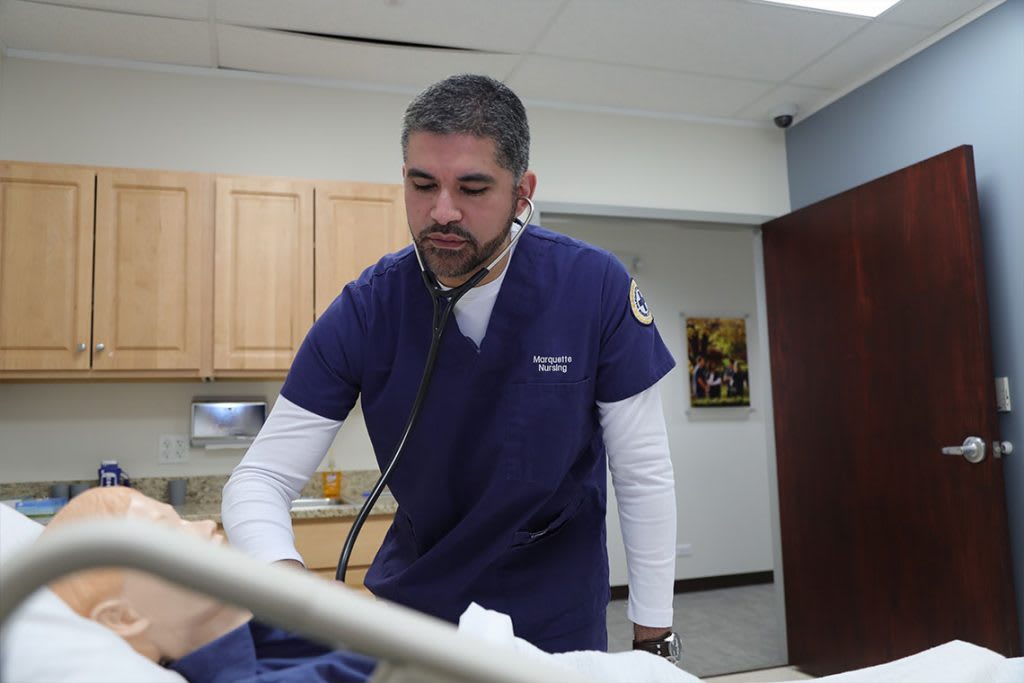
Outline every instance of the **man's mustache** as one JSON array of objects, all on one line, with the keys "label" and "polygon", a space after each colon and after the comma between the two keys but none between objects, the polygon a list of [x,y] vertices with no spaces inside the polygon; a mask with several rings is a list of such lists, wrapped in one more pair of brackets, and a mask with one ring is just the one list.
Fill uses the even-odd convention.
[{"label": "man's mustache", "polygon": [[432,224],[419,233],[419,240],[423,240],[433,234],[437,234],[454,235],[461,238],[476,246],[476,241],[473,235],[463,227],[457,224],[448,224],[444,225],[436,224]]}]

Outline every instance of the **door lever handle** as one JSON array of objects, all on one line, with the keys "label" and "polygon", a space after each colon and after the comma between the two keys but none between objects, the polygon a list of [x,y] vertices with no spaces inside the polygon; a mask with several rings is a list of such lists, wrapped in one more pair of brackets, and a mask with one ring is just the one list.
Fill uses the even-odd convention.
[{"label": "door lever handle", "polygon": [[976,464],[984,460],[986,447],[983,440],[974,436],[968,436],[961,447],[942,447],[942,453],[948,455],[958,455],[963,456],[969,463]]}]

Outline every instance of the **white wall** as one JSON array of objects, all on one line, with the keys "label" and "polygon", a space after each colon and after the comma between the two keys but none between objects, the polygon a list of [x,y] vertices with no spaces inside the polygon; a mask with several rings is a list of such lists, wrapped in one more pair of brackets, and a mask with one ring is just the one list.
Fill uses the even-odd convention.
[{"label": "white wall", "polygon": [[[0,159],[388,182],[400,182],[399,130],[408,95],[366,92],[271,81],[134,70],[7,58],[4,65],[4,97],[0,104]],[[776,216],[789,211],[784,136],[774,129],[730,127],[529,107],[533,140],[531,165],[539,175],[538,199],[545,202],[567,202]]]},{"label": "white wall", "polygon": [[[678,524],[677,543],[692,545],[692,555],[677,558],[676,579],[772,570],[772,556],[764,402],[771,399],[759,377],[767,346],[760,338],[754,274],[754,236],[752,228],[730,228],[705,224],[553,215],[545,216],[545,225],[613,251],[630,267],[634,258],[640,258],[635,277],[654,313],[658,329],[678,364],[660,384],[676,479]],[[686,344],[682,314],[748,317],[746,325],[752,390],[750,411],[740,408],[689,410]],[[609,515],[609,554],[612,585],[626,585],[625,561],[617,517]]]},{"label": "white wall", "polygon": [[[163,465],[157,462],[158,440],[161,435],[189,435],[190,400],[198,396],[259,396],[273,403],[280,389],[281,382],[174,382],[56,383],[0,384],[0,482],[94,479],[100,459],[116,459],[132,477],[141,477],[228,474],[240,459],[244,451],[191,449],[187,464]],[[373,469],[376,464],[360,413],[356,412],[342,427],[333,447],[337,465],[344,469]]]},{"label": "white wall", "polygon": [[[4,53],[5,52],[4,47],[2,43],[0,43],[0,112],[2,112],[3,90],[3,75],[5,58]],[[2,115],[0,115],[0,119],[2,119]],[[0,127],[2,127],[2,123],[0,123]]]}]

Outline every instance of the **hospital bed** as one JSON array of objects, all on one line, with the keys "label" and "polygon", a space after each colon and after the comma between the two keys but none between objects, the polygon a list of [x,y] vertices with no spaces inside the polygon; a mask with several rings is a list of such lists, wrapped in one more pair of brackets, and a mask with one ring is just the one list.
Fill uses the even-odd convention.
[{"label": "hospital bed", "polygon": [[[698,679],[646,653],[548,655],[540,651],[485,621],[457,631],[454,626],[396,605],[381,602],[293,569],[263,564],[231,548],[218,546],[138,520],[96,520],[68,526],[35,540],[42,527],[20,514],[0,505],[0,621],[3,625],[0,678],[11,683],[48,683],[53,680],[86,681],[180,683],[183,678],[137,655],[124,641],[99,625],[77,616],[50,591],[37,589],[69,572],[103,566],[119,566],[141,570],[249,609],[257,618],[330,645],[371,655],[380,660],[373,683],[455,683],[469,681],[484,683],[578,683],[604,680],[697,683]],[[890,664],[819,680],[831,683],[864,683],[896,681],[904,683],[1020,683],[1024,680],[1024,658],[1006,659],[993,652],[964,643],[955,642]]]},{"label": "hospital bed", "polygon": [[[55,680],[78,681],[183,683],[184,678],[136,654],[122,639],[98,624],[78,616],[49,590],[36,590],[68,573],[96,567],[121,567],[140,570],[248,609],[259,620],[297,633],[330,646],[371,655],[379,660],[372,683],[579,683],[619,679],[608,676],[608,661],[574,662],[543,653],[523,641],[511,638],[511,628],[494,630],[494,621],[477,621],[477,626],[461,633],[452,625],[395,604],[381,601],[307,573],[254,560],[238,551],[138,519],[101,519],[70,523],[41,537],[42,526],[6,506],[0,505],[0,621],[3,625],[0,652],[0,678],[9,683],[50,683]],[[630,676],[654,670],[653,680],[688,683],[698,680],[650,653],[622,653],[641,656],[620,664]],[[608,659],[614,655],[591,653]]]}]

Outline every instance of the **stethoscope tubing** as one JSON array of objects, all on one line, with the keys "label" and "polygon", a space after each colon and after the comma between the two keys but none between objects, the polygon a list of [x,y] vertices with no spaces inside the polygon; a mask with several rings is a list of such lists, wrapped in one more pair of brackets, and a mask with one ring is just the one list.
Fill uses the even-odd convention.
[{"label": "stethoscope tubing", "polygon": [[430,384],[440,346],[441,339],[455,305],[466,293],[478,285],[511,249],[524,233],[535,212],[535,206],[529,197],[521,197],[527,202],[528,210],[525,220],[514,219],[521,227],[508,244],[488,265],[475,273],[469,280],[458,287],[446,290],[442,288],[436,277],[426,265],[414,243],[413,248],[421,268],[421,275],[433,305],[431,345],[428,352],[419,386],[402,435],[388,466],[379,478],[363,504],[347,536],[343,546],[336,571],[335,580],[344,582],[350,557],[357,537],[371,510],[382,493],[404,451],[409,437],[417,421]]}]

